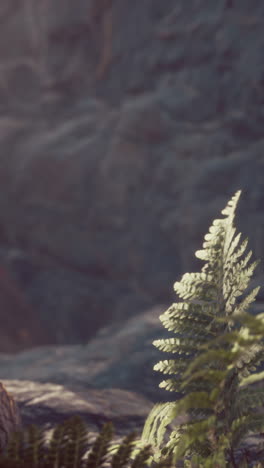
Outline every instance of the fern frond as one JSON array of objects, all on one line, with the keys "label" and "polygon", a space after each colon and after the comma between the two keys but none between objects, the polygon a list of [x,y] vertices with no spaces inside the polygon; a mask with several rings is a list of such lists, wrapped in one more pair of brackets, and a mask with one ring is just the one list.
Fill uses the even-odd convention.
[{"label": "fern frond", "polygon": [[262,381],[264,382],[264,371],[261,372],[256,374],[255,373],[241,380],[240,385],[241,388],[245,387],[254,383]]},{"label": "fern frond", "polygon": [[234,195],[228,202],[226,206],[221,212],[222,214],[227,216],[228,217],[230,221],[230,225],[232,225],[234,220],[235,212],[239,198],[240,198],[242,191],[240,190],[238,190]]},{"label": "fern frond", "polygon": [[233,410],[236,415],[240,417],[243,416],[247,416],[252,413],[252,409],[260,408],[264,408],[264,389],[257,390],[250,388],[244,388],[242,387],[238,393],[237,391],[236,399]]},{"label": "fern frond", "polygon": [[159,387],[162,388],[166,389],[167,391],[174,392],[181,392],[182,386],[181,387],[182,382],[180,378],[176,379],[167,379],[160,382]]},{"label": "fern frond", "polygon": [[181,360],[175,361],[177,360],[164,360],[166,361],[161,361],[154,366],[153,369],[157,371],[163,372],[165,374],[176,374],[182,372],[186,367],[186,362]]},{"label": "fern frond", "polygon": [[198,301],[197,299],[189,302],[174,304],[164,313],[159,317],[164,327],[173,332],[177,333],[186,333],[189,329],[190,331],[194,328],[193,324],[195,323],[195,327],[203,329],[209,326],[213,317],[214,304],[210,303],[206,301]]},{"label": "fern frond", "polygon": [[[173,454],[176,458],[183,457],[188,463],[192,460],[207,468],[224,465],[233,457],[233,449],[249,431],[261,430],[264,419],[262,415],[256,419],[255,411],[263,404],[264,392],[254,394],[245,386],[260,379],[261,374],[252,374],[263,361],[264,314],[254,317],[246,312],[255,299],[260,288],[255,288],[245,297],[245,293],[258,262],[250,263],[252,252],[247,252],[248,239],[241,242],[241,234],[237,233],[233,224],[236,207],[242,191],[237,191],[222,212],[224,219],[215,219],[204,238],[202,249],[195,252],[196,257],[206,262],[200,273],[185,273],[180,281],[175,282],[174,289],[181,301],[172,305],[160,318],[164,327],[178,336],[154,341],[153,345],[162,351],[176,354],[175,359],[168,359],[160,362],[154,366],[154,370],[174,376],[159,383],[160,387],[178,394],[178,399],[168,407],[156,408],[150,415],[145,424],[148,429],[148,442],[154,442],[157,450],[155,458]],[[183,413],[190,418],[188,423],[179,424],[176,431],[171,432],[169,441],[160,449],[168,424],[162,421],[163,412],[168,411],[170,421]],[[250,400],[243,406],[246,395]],[[159,441],[157,447],[157,432]]]},{"label": "fern frond", "polygon": [[175,282],[174,287],[175,292],[179,295],[180,298],[186,299],[201,298],[214,299],[215,286],[215,282],[212,274],[207,274],[202,272],[200,273],[188,273],[184,274],[180,282]]},{"label": "fern frond", "polygon": [[231,439],[230,444],[231,442],[232,447],[237,448],[239,445],[245,438],[249,433],[258,434],[264,431],[264,422],[263,415],[253,414],[255,415],[251,415],[243,416],[234,420],[231,427],[231,434],[230,432]]},{"label": "fern frond", "polygon": [[159,434],[161,438],[162,431],[167,427],[167,425],[171,423],[175,416],[175,409],[173,403],[157,403],[152,409],[145,423],[142,434],[141,439],[144,442],[148,443],[153,440],[155,446],[158,442],[157,435],[157,427],[160,419]]},{"label": "fern frond", "polygon": [[173,447],[174,459],[176,461],[180,460],[188,451],[192,450],[195,445],[199,444],[199,450],[200,454],[204,455],[204,453],[210,453],[210,448],[211,444],[208,438],[208,433],[214,428],[215,424],[215,415],[210,416],[210,417],[200,421],[191,423],[188,424],[185,433],[181,435],[176,446]]},{"label": "fern frond", "polygon": [[258,293],[259,293],[260,288],[259,286],[255,288],[254,288],[236,307],[234,311],[234,315],[236,314],[240,314],[247,311],[248,310],[250,305],[254,302]]},{"label": "fern frond", "polygon": [[[167,338],[169,339],[155,340],[153,341],[153,345],[159,349],[165,352],[176,353],[180,354],[187,356],[197,352],[197,342],[196,344],[194,339],[188,338],[182,339],[184,338]],[[201,340],[197,339],[198,344],[201,345],[205,343],[206,341],[207,336],[202,338]]]}]

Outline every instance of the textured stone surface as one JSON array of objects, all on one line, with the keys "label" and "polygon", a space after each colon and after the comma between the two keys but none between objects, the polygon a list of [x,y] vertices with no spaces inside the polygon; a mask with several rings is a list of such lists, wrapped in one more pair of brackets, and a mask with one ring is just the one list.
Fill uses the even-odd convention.
[{"label": "textured stone surface", "polygon": [[[250,245],[256,257],[264,258],[263,183],[264,156],[263,123],[263,32],[264,7],[262,0],[243,0],[233,3],[222,0],[165,0],[86,0],[30,1],[2,0],[0,8],[0,129],[1,154],[0,163],[0,224],[1,264],[12,273],[41,325],[47,344],[74,344],[87,342],[101,326],[141,312],[158,303],[170,303],[173,299],[172,284],[182,273],[200,268],[194,256],[210,223],[237,189],[244,190],[238,212],[237,226],[250,238]],[[0,350],[9,352],[27,347],[25,342],[17,342],[16,324],[19,311],[18,306],[11,311],[14,325],[0,342]],[[24,318],[33,347],[35,326],[30,329],[29,320]],[[263,262],[258,269],[258,280],[263,283]]]},{"label": "textured stone surface", "polygon": [[157,401],[163,397],[167,401],[168,396],[164,390],[158,388],[158,384],[163,378],[159,373],[153,371],[154,364],[161,359],[160,351],[152,345],[152,341],[157,338],[161,338],[167,334],[158,317],[165,309],[161,307],[157,307],[137,317],[130,319],[118,326],[114,325],[101,330],[97,336],[86,345],[50,346],[36,347],[31,350],[27,350],[14,355],[10,354],[0,353],[0,374],[2,379],[10,379],[36,381],[42,383],[50,383],[63,385],[70,390],[76,387],[101,389],[116,388],[139,393],[153,401]]},{"label": "textured stone surface", "polygon": [[0,381],[0,449],[2,450],[5,448],[10,436],[13,431],[18,430],[22,428],[22,423],[20,411],[17,404],[17,394],[14,400],[12,395],[8,392],[9,388],[5,387]]}]

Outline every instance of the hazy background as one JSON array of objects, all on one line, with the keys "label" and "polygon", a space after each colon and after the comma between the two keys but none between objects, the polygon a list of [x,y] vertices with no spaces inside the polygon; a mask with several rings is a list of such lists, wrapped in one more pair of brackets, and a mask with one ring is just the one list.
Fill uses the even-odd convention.
[{"label": "hazy background", "polygon": [[[169,305],[174,299],[173,284],[184,272],[199,270],[202,264],[195,260],[194,251],[200,248],[211,221],[217,217],[236,190],[242,189],[236,224],[249,240],[255,257],[263,259],[256,276],[256,284],[264,283],[264,178],[264,34],[264,0],[1,0],[0,9],[0,351],[12,352],[43,344],[65,344],[86,343],[100,327],[141,313],[157,304]],[[264,300],[263,290],[258,299]]]}]

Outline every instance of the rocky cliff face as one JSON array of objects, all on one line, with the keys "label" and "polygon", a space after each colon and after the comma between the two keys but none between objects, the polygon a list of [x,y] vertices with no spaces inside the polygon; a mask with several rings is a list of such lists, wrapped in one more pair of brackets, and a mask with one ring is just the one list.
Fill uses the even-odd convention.
[{"label": "rocky cliff face", "polygon": [[[264,89],[263,54],[263,32],[264,6],[262,1],[185,0],[133,0],[59,0],[55,2],[35,0],[4,0],[0,8],[0,130],[1,146],[0,169],[0,234],[2,267],[9,271],[34,311],[47,343],[66,344],[87,342],[102,325],[136,314],[157,303],[173,301],[172,284],[182,273],[201,268],[194,260],[194,251],[199,248],[209,224],[237,189],[243,190],[237,221],[238,229],[250,237],[250,245],[256,257],[264,259],[263,174],[264,165],[263,112]],[[0,339],[0,351],[11,351],[16,334],[10,330],[7,345]],[[14,319],[14,331],[19,309],[8,307]],[[39,343],[32,326],[30,346]],[[258,282],[263,282],[263,265],[258,270]],[[5,321],[5,311],[1,310],[1,321]]]}]

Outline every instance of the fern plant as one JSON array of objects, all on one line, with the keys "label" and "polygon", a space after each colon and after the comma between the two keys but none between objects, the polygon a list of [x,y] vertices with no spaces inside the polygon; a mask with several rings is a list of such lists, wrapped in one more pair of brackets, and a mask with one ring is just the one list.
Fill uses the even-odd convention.
[{"label": "fern plant", "polygon": [[254,389],[249,385],[264,378],[264,373],[253,373],[264,359],[264,314],[254,316],[247,311],[255,299],[260,287],[248,291],[248,285],[258,262],[249,263],[252,253],[247,251],[247,239],[240,243],[241,234],[236,232],[234,225],[235,210],[242,191],[237,191],[222,212],[224,218],[215,220],[206,235],[202,250],[196,251],[196,257],[206,262],[200,273],[185,273],[180,282],[175,283],[174,288],[181,301],[173,304],[160,318],[165,328],[174,333],[174,337],[153,341],[154,345],[163,352],[176,354],[176,358],[161,361],[154,366],[154,370],[173,376],[159,383],[161,387],[171,392],[180,393],[180,397],[173,402],[156,404],[146,420],[142,435],[142,442],[154,444],[155,452],[152,459],[157,462],[172,455],[174,464],[184,461],[186,467],[202,467],[207,468],[247,466],[248,459],[238,461],[238,449],[242,447],[243,440],[249,433],[260,434],[264,429],[264,413],[260,411],[264,401],[264,388]]}]

